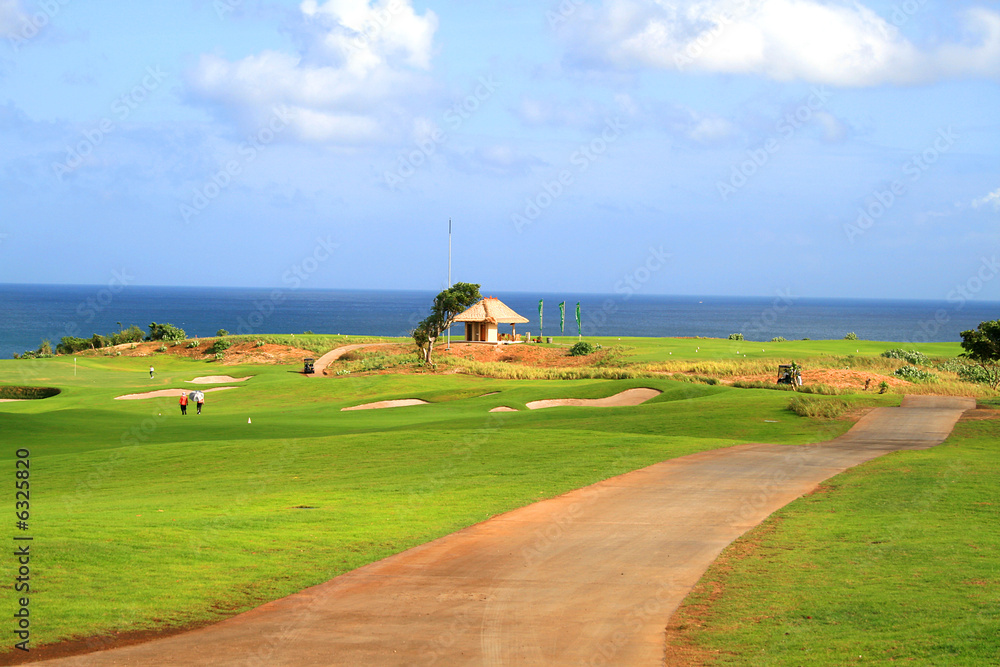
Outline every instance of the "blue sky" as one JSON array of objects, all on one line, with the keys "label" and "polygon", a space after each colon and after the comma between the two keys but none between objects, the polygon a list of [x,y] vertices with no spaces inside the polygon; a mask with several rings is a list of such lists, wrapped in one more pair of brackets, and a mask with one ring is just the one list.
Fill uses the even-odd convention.
[{"label": "blue sky", "polygon": [[454,220],[453,280],[482,283],[484,291],[614,292],[624,284],[649,294],[946,298],[961,287],[970,299],[1000,300],[1000,3],[991,1],[663,0],[590,0],[477,2],[201,0],[85,3],[74,0],[0,0],[0,282],[104,284],[124,277],[133,284],[340,288],[437,289],[447,286],[447,220]]}]

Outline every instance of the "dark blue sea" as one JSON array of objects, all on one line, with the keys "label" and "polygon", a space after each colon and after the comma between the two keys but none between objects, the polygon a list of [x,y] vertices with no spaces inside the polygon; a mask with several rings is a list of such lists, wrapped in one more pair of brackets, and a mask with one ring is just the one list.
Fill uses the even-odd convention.
[{"label": "dark blue sea", "polygon": [[[102,286],[58,285],[0,285],[0,359],[38,347],[44,338],[55,344],[64,336],[88,337],[95,333],[107,334],[134,324],[147,331],[150,322],[171,323],[184,329],[189,336],[212,336],[220,329],[242,334],[297,333],[302,332],[404,336],[426,315],[436,292],[122,286],[113,284]],[[497,297],[532,322],[518,326],[518,331],[539,334],[538,301],[544,301],[544,335],[560,334],[559,302],[566,302],[565,335],[576,335],[575,306],[579,301],[584,336],[724,337],[740,331],[749,340],[768,340],[779,335],[791,339],[841,339],[850,331],[867,340],[909,342],[960,341],[960,331],[976,327],[980,321],[1000,319],[1000,302],[797,298],[788,294],[769,297],[743,297],[544,293],[495,293]]]}]

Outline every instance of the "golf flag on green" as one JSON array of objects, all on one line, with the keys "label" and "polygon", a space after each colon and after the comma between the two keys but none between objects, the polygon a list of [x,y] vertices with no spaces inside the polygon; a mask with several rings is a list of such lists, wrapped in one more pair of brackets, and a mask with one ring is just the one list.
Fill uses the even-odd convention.
[{"label": "golf flag on green", "polygon": [[565,301],[559,304],[560,316],[560,333],[564,335],[565,313]]},{"label": "golf flag on green", "polygon": [[539,324],[540,322],[539,331],[539,338],[542,334],[543,322],[543,300],[540,298],[538,307],[539,317]]},{"label": "golf flag on green", "polygon": [[582,328],[581,315],[580,302],[577,302],[576,307],[576,320],[578,328],[578,334],[581,339],[582,337]]}]

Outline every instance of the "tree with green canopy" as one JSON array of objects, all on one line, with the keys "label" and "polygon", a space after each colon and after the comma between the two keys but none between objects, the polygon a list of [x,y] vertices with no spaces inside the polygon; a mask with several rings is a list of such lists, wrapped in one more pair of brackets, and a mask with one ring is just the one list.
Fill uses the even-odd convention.
[{"label": "tree with green canopy", "polygon": [[457,283],[438,294],[434,300],[430,315],[418,324],[411,333],[420,351],[421,357],[424,362],[430,364],[434,345],[438,337],[452,325],[455,317],[482,299],[479,290],[480,284]]},{"label": "tree with green canopy", "polygon": [[1000,320],[981,322],[975,330],[968,330],[961,332],[962,340],[962,346],[965,352],[961,355],[974,361],[985,371],[990,385],[993,389],[997,389],[1000,384]]}]

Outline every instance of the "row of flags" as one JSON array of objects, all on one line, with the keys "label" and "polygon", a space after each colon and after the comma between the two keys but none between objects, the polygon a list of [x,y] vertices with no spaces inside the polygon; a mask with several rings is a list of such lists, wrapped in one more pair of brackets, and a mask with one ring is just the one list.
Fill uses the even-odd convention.
[{"label": "row of flags", "polygon": [[[577,302],[575,309],[575,316],[578,329],[578,335],[582,338],[582,326],[580,302]],[[564,335],[565,325],[565,301],[560,303],[559,302],[560,318],[560,333]],[[540,337],[542,335],[543,323],[543,299],[540,299],[538,306],[540,330],[539,335]]]}]

